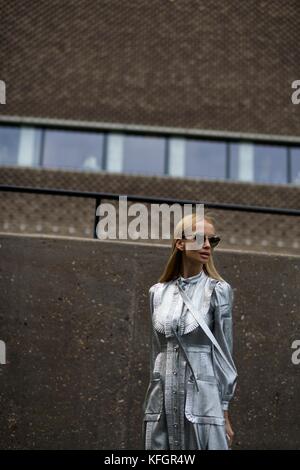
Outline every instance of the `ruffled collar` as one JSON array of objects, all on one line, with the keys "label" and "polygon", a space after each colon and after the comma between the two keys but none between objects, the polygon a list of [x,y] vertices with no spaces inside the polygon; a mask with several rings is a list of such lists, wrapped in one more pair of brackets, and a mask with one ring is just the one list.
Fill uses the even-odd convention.
[{"label": "ruffled collar", "polygon": [[[209,313],[211,295],[214,287],[217,281],[208,276],[202,271],[195,275],[185,278],[179,276],[175,282],[167,283],[160,283],[156,284],[156,290],[153,301],[153,325],[156,330],[168,337],[173,336],[172,327],[172,322],[176,320],[179,326],[179,331],[181,335],[189,333],[199,326],[198,322],[184,303],[180,296],[176,295],[178,292],[177,280],[180,286],[188,285],[192,285],[192,291],[197,293],[194,299],[191,299],[204,317]],[[191,292],[188,293],[190,297]]]}]

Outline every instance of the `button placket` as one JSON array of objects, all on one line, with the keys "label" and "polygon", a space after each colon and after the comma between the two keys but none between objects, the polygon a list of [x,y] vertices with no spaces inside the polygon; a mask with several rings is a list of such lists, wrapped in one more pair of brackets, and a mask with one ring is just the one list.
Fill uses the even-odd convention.
[{"label": "button placket", "polygon": [[[179,444],[179,435],[178,416],[176,412],[178,407],[178,401],[179,397],[177,387],[178,389],[178,377],[179,355],[179,345],[177,344],[173,344],[174,359],[174,365],[173,374],[174,378],[173,387],[173,421],[172,425],[173,431],[173,440],[174,446],[178,448]],[[175,327],[178,328],[178,325]]]}]

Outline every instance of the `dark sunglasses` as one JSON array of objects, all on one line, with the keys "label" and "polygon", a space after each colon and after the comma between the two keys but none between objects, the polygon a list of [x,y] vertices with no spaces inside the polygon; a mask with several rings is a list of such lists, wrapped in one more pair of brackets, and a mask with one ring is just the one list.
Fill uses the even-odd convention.
[{"label": "dark sunglasses", "polygon": [[201,241],[203,245],[205,243],[205,239],[207,238],[212,248],[216,247],[219,243],[221,239],[219,236],[214,235],[209,237],[205,234],[196,233],[196,234],[188,238],[185,235],[183,231],[183,234],[182,239],[185,239],[195,241],[197,240],[200,245]]}]

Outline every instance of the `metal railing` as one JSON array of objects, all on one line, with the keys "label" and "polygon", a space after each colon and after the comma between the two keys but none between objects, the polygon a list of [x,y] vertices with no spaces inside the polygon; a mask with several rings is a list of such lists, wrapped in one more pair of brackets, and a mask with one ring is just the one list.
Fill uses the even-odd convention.
[{"label": "metal railing", "polygon": [[181,204],[179,205],[189,204],[193,206],[197,204],[204,204],[204,207],[225,210],[232,210],[248,212],[262,213],[291,216],[300,216],[300,210],[294,209],[257,206],[226,203],[218,203],[195,200],[186,200],[171,198],[167,198],[152,196],[147,196],[120,194],[101,192],[95,192],[68,190],[62,189],[45,188],[27,187],[11,185],[0,185],[0,191],[37,194],[56,196],[61,196],[76,197],[94,199],[95,203],[94,225],[93,232],[93,238],[98,239],[96,229],[99,217],[96,213],[98,207],[101,203],[101,199],[112,200],[117,200],[121,197],[126,197],[128,201],[135,201],[147,203],[166,204]]}]

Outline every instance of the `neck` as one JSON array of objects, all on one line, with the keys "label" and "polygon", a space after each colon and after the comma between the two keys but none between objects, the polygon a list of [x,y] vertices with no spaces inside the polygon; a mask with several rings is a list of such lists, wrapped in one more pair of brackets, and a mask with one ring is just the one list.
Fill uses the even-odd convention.
[{"label": "neck", "polygon": [[182,262],[182,265],[180,271],[181,276],[185,278],[191,277],[200,273],[203,269],[203,264],[199,263],[196,264],[186,259],[185,258]]}]

